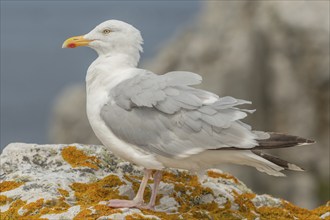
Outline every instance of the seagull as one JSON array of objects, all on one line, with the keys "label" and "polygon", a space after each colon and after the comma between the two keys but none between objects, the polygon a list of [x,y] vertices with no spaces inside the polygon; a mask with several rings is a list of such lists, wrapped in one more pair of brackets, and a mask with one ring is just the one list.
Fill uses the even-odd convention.
[{"label": "seagull", "polygon": [[[89,122],[95,134],[104,145],[117,156],[136,165],[144,167],[144,175],[137,193],[133,200],[110,200],[106,203],[111,207],[132,207],[154,209],[157,193],[162,176],[162,170],[166,168],[174,168],[195,171],[214,168],[223,163],[227,163],[251,166],[262,172],[275,176],[285,176],[281,171],[286,170],[303,171],[300,167],[281,159],[262,152],[263,149],[283,148],[315,143],[314,141],[292,135],[252,130],[251,126],[241,121],[250,113],[254,111],[237,107],[244,104],[252,104],[248,101],[227,96],[222,97],[210,92],[192,87],[201,83],[202,77],[195,73],[184,71],[174,71],[161,75],[137,67],[142,49],[143,40],[139,30],[127,23],[117,20],[109,20],[100,24],[88,33],[84,35],[72,37],[64,41],[62,48],[73,48],[81,46],[86,46],[95,50],[99,56],[88,68],[86,78],[87,104],[87,114]],[[144,204],[143,195],[149,180],[153,176],[154,181],[151,198],[148,204]]]}]

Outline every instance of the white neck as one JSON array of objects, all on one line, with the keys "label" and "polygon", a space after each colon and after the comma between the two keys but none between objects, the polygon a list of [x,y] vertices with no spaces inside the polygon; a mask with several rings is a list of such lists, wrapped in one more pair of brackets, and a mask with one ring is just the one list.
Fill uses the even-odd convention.
[{"label": "white neck", "polygon": [[124,67],[137,67],[140,57],[139,53],[133,55],[131,54],[129,55],[125,53],[111,53],[110,51],[110,53],[99,55],[98,60],[101,60],[111,66]]},{"label": "white neck", "polygon": [[136,67],[139,61],[140,57],[140,51],[142,51],[142,48],[140,44],[137,44],[137,46],[133,44],[119,44],[119,42],[117,46],[117,44],[99,45],[91,45],[90,47],[96,51],[99,56],[98,60],[99,59],[107,59],[107,62],[115,63],[120,62],[120,64],[129,65],[132,67]]},{"label": "white neck", "polygon": [[131,69],[136,68],[140,57],[125,54],[115,53],[109,53],[105,55],[99,55],[99,57],[89,66],[86,77],[86,81],[87,87],[92,88],[99,87],[97,86],[104,85],[109,89],[114,86],[118,83],[123,80],[131,77],[133,72],[128,70]]},{"label": "white neck", "polygon": [[128,65],[132,67],[136,67],[138,64],[140,58],[140,54],[139,51],[133,50],[133,49],[128,52],[121,52],[113,51],[105,53],[103,53],[99,51],[97,51],[99,56],[98,59],[106,59],[107,61],[107,62],[115,64],[116,63],[120,62],[120,64]]}]

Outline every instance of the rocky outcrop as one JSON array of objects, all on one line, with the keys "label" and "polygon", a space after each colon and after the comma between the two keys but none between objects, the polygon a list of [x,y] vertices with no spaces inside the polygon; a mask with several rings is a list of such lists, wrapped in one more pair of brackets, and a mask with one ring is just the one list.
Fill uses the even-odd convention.
[{"label": "rocky outcrop", "polygon": [[[258,110],[246,120],[256,129],[281,132],[297,135],[316,140],[317,144],[310,147],[303,147],[299,149],[286,149],[275,153],[304,167],[308,172],[301,174],[294,174],[290,173],[286,179],[268,177],[257,174],[254,170],[226,167],[227,171],[234,172],[250,186],[255,190],[266,191],[281,197],[291,200],[304,207],[315,207],[329,199],[329,153],[329,97],[329,1],[206,1],[202,12],[197,20],[174,39],[165,46],[156,58],[145,64],[150,69],[157,73],[162,74],[174,70],[187,70],[201,74],[204,80],[202,87],[223,96],[228,95],[253,101],[253,107]],[[84,87],[74,89],[77,94],[77,98],[72,98],[66,93],[60,99],[61,105],[57,105],[54,112],[52,133],[54,143],[69,143],[73,142],[92,143],[98,143],[85,117]]]},{"label": "rocky outcrop", "polygon": [[[103,146],[74,144],[68,145],[43,145],[16,143],[7,146],[1,155],[0,204],[1,220],[24,219],[120,219],[255,219],[325,219],[330,213],[330,203],[313,210],[300,208],[284,200],[275,198],[268,195],[256,195],[236,178],[219,170],[209,170],[199,176],[178,170],[166,170],[160,186],[160,192],[157,198],[155,211],[123,208],[119,209],[114,209],[105,205],[105,201],[115,198],[132,199],[137,190],[142,177],[141,169],[127,162],[124,162],[117,158]],[[150,197],[152,181],[150,182],[145,194],[145,201]]]}]

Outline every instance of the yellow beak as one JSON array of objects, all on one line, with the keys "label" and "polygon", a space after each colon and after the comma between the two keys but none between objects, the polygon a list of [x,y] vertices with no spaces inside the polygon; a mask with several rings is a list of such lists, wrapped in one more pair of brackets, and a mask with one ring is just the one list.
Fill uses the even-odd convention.
[{"label": "yellow beak", "polygon": [[89,44],[92,40],[85,39],[83,36],[76,36],[69,38],[63,42],[62,48],[74,48],[80,46],[85,46]]}]

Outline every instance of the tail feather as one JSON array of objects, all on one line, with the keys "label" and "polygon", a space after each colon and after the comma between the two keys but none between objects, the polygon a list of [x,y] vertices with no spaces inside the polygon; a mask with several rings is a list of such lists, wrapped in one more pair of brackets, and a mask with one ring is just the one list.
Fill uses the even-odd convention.
[{"label": "tail feather", "polygon": [[258,155],[251,151],[246,151],[248,152],[244,152],[244,156],[240,162],[242,165],[246,165],[250,166],[255,167],[258,171],[266,173],[269,175],[276,176],[286,176],[281,171],[285,170],[285,168],[277,164]]},{"label": "tail feather", "polygon": [[307,145],[315,143],[315,141],[303,138],[296,136],[283,134],[279,133],[269,132],[270,137],[268,139],[264,139],[258,140],[258,146],[254,147],[253,150],[265,149],[284,148],[291,147],[299,145]]},{"label": "tail feather", "polygon": [[304,171],[304,169],[294,164],[279,158],[263,152],[255,150],[252,151],[252,152],[257,155],[285,169],[286,170],[300,171]]},{"label": "tail feather", "polygon": [[296,136],[270,132],[269,133],[263,132],[254,132],[258,137],[258,145],[250,149],[246,148],[231,147],[225,148],[220,148],[215,150],[222,150],[228,153],[231,151],[231,158],[233,158],[233,152],[238,153],[240,156],[238,161],[237,159],[234,163],[242,165],[246,165],[254,167],[258,170],[267,174],[275,176],[286,176],[280,171],[287,170],[300,171],[304,171],[303,169],[296,165],[284,160],[260,151],[264,149],[272,149],[292,147],[302,145],[307,145],[315,143],[315,141],[303,138]]},{"label": "tail feather", "polygon": [[269,149],[284,148],[297,146],[302,145],[306,145],[315,143],[315,141],[303,138],[297,136],[289,135],[278,133],[268,132],[269,137],[261,138],[258,140],[258,145],[251,149],[252,153],[259,158],[259,161],[263,161],[263,163],[253,165],[260,171],[265,172],[271,175],[280,176],[281,172],[281,168],[282,170],[305,171],[298,166],[294,164],[274,156],[265,153],[259,150],[265,149]]}]

